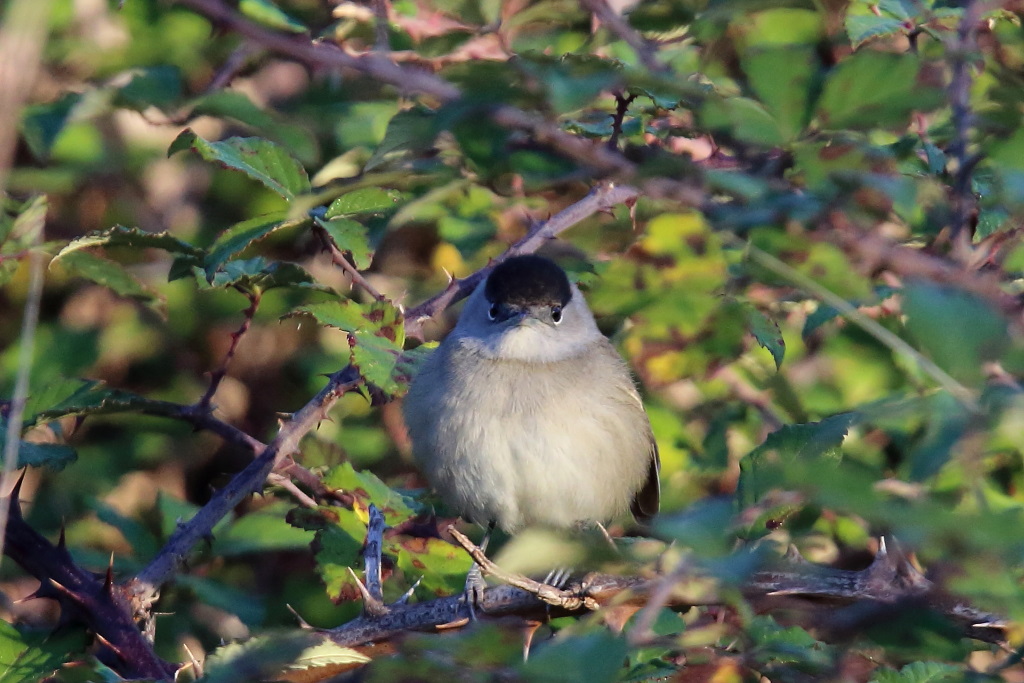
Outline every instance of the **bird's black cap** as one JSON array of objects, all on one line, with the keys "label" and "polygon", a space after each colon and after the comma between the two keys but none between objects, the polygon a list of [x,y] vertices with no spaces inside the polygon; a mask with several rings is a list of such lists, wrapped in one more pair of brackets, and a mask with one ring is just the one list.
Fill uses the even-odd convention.
[{"label": "bird's black cap", "polygon": [[508,304],[518,306],[541,305],[554,305],[565,306],[572,297],[572,291],[567,277],[562,268],[549,259],[533,255],[524,255],[510,258],[498,265],[487,278],[485,292],[487,299],[493,303]]}]

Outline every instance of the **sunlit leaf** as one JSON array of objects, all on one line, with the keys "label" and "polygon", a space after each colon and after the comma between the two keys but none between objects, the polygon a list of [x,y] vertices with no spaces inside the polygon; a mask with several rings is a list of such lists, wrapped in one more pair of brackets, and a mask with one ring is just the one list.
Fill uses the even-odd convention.
[{"label": "sunlit leaf", "polygon": [[262,25],[278,30],[295,33],[307,32],[309,28],[283,11],[271,0],[240,0],[238,7],[240,13]]},{"label": "sunlit leaf", "polygon": [[190,129],[185,129],[173,142],[168,151],[169,156],[183,150],[192,150],[203,159],[217,164],[227,169],[241,172],[288,200],[309,191],[310,185],[305,169],[287,150],[268,140],[257,138],[243,138],[235,137],[217,142],[210,142],[198,136]]},{"label": "sunlit leaf", "polygon": [[340,216],[328,220],[316,219],[317,223],[327,232],[339,250],[351,254],[354,265],[357,269],[362,270],[369,267],[372,253],[369,242],[366,228],[360,223],[352,219]]}]

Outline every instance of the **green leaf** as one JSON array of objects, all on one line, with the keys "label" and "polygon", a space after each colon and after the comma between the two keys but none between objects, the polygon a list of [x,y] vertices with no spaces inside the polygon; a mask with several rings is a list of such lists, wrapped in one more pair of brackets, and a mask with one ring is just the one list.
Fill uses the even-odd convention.
[{"label": "green leaf", "polygon": [[117,105],[135,110],[142,111],[151,106],[166,110],[176,105],[182,96],[182,85],[181,72],[177,67],[165,65],[132,70],[129,82],[117,90],[115,101]]},{"label": "green leaf", "polygon": [[929,111],[944,101],[943,91],[936,86],[919,82],[921,67],[920,59],[914,55],[863,50],[840,62],[827,78],[818,106],[817,114],[823,128],[834,130],[846,128],[862,129],[906,127],[912,111]]},{"label": "green leaf", "polygon": [[93,232],[72,241],[57,254],[51,262],[51,266],[60,261],[70,254],[89,247],[122,247],[140,250],[148,248],[159,249],[178,256],[189,264],[198,265],[205,255],[204,251],[165,232],[155,233],[145,231],[138,228],[131,228],[118,225],[106,230]]},{"label": "green leaf", "polygon": [[965,680],[962,667],[933,661],[918,661],[906,665],[898,672],[892,669],[884,668],[877,670],[870,683],[958,683]]},{"label": "green leaf", "polygon": [[211,280],[203,280],[209,287],[216,288],[236,287],[245,290],[261,292],[277,288],[295,287],[333,293],[329,287],[318,284],[312,276],[302,267],[288,262],[269,261],[261,256],[245,260],[234,259],[224,263]]},{"label": "green leaf", "polygon": [[121,264],[101,257],[91,252],[82,250],[77,250],[62,255],[59,263],[68,273],[82,277],[110,289],[118,295],[149,303],[158,299],[158,295],[137,279]]},{"label": "green leaf", "polygon": [[364,172],[368,172],[380,166],[412,156],[416,157],[433,147],[436,135],[435,124],[435,114],[427,110],[417,108],[398,112],[388,123],[384,137],[364,166]]},{"label": "green leaf", "polygon": [[1008,326],[1004,317],[987,302],[964,290],[925,282],[915,282],[905,286],[903,307],[907,330],[922,350],[937,364],[957,379],[967,382],[981,382],[984,362],[997,359],[1009,346]]},{"label": "green leaf", "polygon": [[44,394],[33,394],[26,405],[26,409],[31,411],[33,421],[51,420],[66,416],[109,414],[124,412],[141,412],[154,401],[126,391],[110,388],[100,381],[69,379],[58,382],[51,382]]},{"label": "green leaf", "polygon": [[203,159],[217,164],[227,169],[241,172],[288,200],[311,190],[309,180],[304,167],[283,148],[266,139],[233,137],[219,142],[209,142],[198,136],[190,129],[185,129],[172,143],[168,152],[169,156],[183,150],[191,149]]},{"label": "green leaf", "polygon": [[221,233],[209,249],[204,265],[208,279],[227,261],[241,252],[253,243],[281,228],[297,225],[298,221],[285,222],[287,217],[287,212],[277,212],[244,221],[236,224]]},{"label": "green leaf", "polygon": [[351,254],[355,267],[360,270],[364,270],[370,266],[372,253],[369,242],[366,227],[352,219],[344,217],[337,217],[329,220],[316,218],[316,223],[326,231],[339,250]]},{"label": "green leaf", "polygon": [[285,513],[293,506],[282,503],[268,506],[247,514],[235,520],[213,540],[212,552],[219,556],[226,557],[264,552],[291,550],[307,550],[313,539],[313,534],[308,531],[298,529],[286,522]]},{"label": "green leaf", "polygon": [[556,637],[520,667],[528,680],[546,683],[611,683],[619,679],[627,654],[627,647],[623,638],[616,636],[603,628],[584,635]]},{"label": "green leaf", "polygon": [[400,191],[374,187],[362,188],[349,192],[334,200],[329,206],[325,215],[326,220],[338,217],[347,217],[370,214],[383,214],[397,209],[400,202],[404,200],[404,196]]},{"label": "green leaf", "polygon": [[[16,465],[16,469],[28,467],[47,467],[55,471],[59,471],[77,459],[77,454],[71,447],[60,444],[38,443],[21,440],[19,444]],[[3,416],[0,420],[0,444],[6,443],[8,426],[7,418]]]},{"label": "green leaf", "polygon": [[840,448],[850,427],[860,417],[855,413],[842,413],[817,422],[784,426],[767,437],[764,443],[742,459],[738,496],[741,506],[747,507],[756,503],[770,490],[785,485],[784,472],[787,463],[797,461],[839,460],[841,453]]},{"label": "green leaf", "polygon": [[37,104],[26,107],[21,124],[22,133],[26,143],[34,156],[41,161],[49,160],[52,149],[59,136],[64,130],[76,107],[83,97],[80,93],[66,93],[55,101],[47,104]]},{"label": "green leaf", "polygon": [[0,619],[0,683],[36,683],[55,673],[75,653],[84,653],[88,640],[84,630],[63,629],[55,633],[26,631]]},{"label": "green leaf", "polygon": [[286,13],[270,0],[239,0],[238,9],[241,14],[258,23],[273,29],[294,33],[304,33],[309,30],[306,26]]},{"label": "green leaf", "polygon": [[444,596],[459,592],[464,588],[466,576],[474,562],[462,548],[439,538],[412,537],[404,535],[395,535],[385,540],[385,552],[396,557],[397,567],[411,580],[419,580],[422,590],[433,596]]},{"label": "green leaf", "polygon": [[386,522],[391,526],[395,526],[410,519],[414,514],[414,504],[410,499],[386,485],[381,479],[371,472],[355,470],[351,463],[346,462],[331,469],[323,478],[324,484],[332,489],[346,492],[353,495],[357,513],[368,521],[368,505],[373,504],[384,514]]},{"label": "green leaf", "polygon": [[264,634],[242,643],[233,643],[218,648],[207,658],[201,683],[236,683],[240,681],[275,680],[287,669],[310,669],[319,661],[324,662],[329,657],[332,663],[346,663],[359,666],[371,660],[355,650],[331,646],[325,637],[316,633],[282,632],[271,634]]},{"label": "green leaf", "polygon": [[785,354],[785,342],[777,323],[762,312],[752,307],[748,307],[748,320],[751,332],[760,346],[770,352],[779,370]]},{"label": "green leaf", "polygon": [[390,395],[399,394],[405,387],[407,379],[400,367],[405,336],[401,312],[388,301],[374,302],[364,306],[350,300],[339,300],[308,305],[299,308],[292,314],[311,314],[320,324],[338,328],[349,333],[348,339],[351,352],[350,361],[367,381]]},{"label": "green leaf", "polygon": [[695,552],[703,556],[722,556],[728,554],[733,547],[733,540],[729,532],[735,511],[734,504],[730,499],[720,497],[700,500],[683,511],[669,514],[659,514],[654,521],[654,528],[659,537],[673,539],[683,547],[690,548]]},{"label": "green leaf", "polygon": [[809,106],[812,82],[819,65],[813,46],[796,45],[792,46],[776,46],[749,51],[743,55],[742,62],[744,70],[750,80],[751,87],[776,121],[779,130],[786,143],[797,139],[807,124],[810,114]]},{"label": "green leaf", "polygon": [[220,90],[202,95],[192,102],[191,117],[208,116],[233,119],[258,131],[263,135],[281,143],[300,159],[308,163],[313,163],[318,160],[319,150],[315,139],[307,129],[276,116],[259,107],[247,96],[241,92],[224,90]]},{"label": "green leaf", "polygon": [[300,528],[316,531],[314,544],[317,569],[329,598],[336,603],[360,599],[360,593],[350,568],[358,567],[361,561],[361,554],[367,531],[367,520],[365,508],[350,510],[335,506],[323,506],[316,510],[297,509],[290,512],[287,517],[289,523]]}]

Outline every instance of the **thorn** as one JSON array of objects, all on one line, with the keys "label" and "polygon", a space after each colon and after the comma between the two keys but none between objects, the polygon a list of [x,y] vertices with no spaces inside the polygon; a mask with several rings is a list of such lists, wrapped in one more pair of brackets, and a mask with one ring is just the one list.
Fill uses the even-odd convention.
[{"label": "thorn", "polygon": [[448,281],[448,285],[450,285],[454,282],[455,278],[453,274],[446,268],[442,267],[441,269],[447,278]]},{"label": "thorn", "polygon": [[63,518],[62,520],[59,532],[59,536],[57,544],[57,548],[58,550],[66,552],[66,532],[65,521]]},{"label": "thorn", "polygon": [[93,634],[100,643],[110,650],[122,661],[127,661],[127,658],[121,650],[98,632]]},{"label": "thorn", "polygon": [[291,605],[286,603],[286,607],[292,614],[296,619],[301,629],[306,630],[312,630],[315,628],[305,620]]},{"label": "thorn", "polygon": [[785,553],[784,559],[791,563],[801,565],[806,565],[811,564],[800,552],[794,544],[790,544]]},{"label": "thorn", "polygon": [[378,616],[382,615],[386,612],[386,608],[381,602],[371,595],[366,587],[354,572],[350,566],[346,568],[353,579],[362,597],[364,605],[364,611],[371,616]]},{"label": "thorn", "polygon": [[423,577],[421,575],[410,588],[397,600],[395,604],[404,605],[408,603],[414,593],[415,589],[418,587],[421,582]]},{"label": "thorn", "polygon": [[10,493],[10,499],[8,504],[9,508],[9,519],[14,519],[23,520],[20,498],[21,489],[26,475],[27,470],[23,470],[17,481],[12,489]]},{"label": "thorn", "polygon": [[195,678],[198,679],[202,677],[203,673],[202,665],[200,663],[186,644],[182,642],[182,646],[189,658],[192,667],[195,674]]},{"label": "thorn", "polygon": [[71,590],[52,578],[48,579],[49,584],[57,590],[61,596],[69,598],[79,604],[83,604],[83,601],[78,594]]},{"label": "thorn", "polygon": [[104,589],[108,594],[112,594],[114,582],[114,574],[113,570],[114,566],[114,553],[112,551],[110,557],[104,583]]}]

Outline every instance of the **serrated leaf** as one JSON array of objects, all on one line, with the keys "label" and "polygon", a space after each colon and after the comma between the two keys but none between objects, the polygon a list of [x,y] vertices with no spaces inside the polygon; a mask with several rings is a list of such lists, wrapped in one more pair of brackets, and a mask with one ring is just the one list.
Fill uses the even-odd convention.
[{"label": "serrated leaf", "polygon": [[296,528],[285,520],[285,514],[292,506],[288,504],[274,504],[246,514],[235,520],[224,530],[217,535],[213,542],[212,550],[216,555],[225,557],[264,552],[290,550],[306,550],[313,540],[313,533]]},{"label": "serrated leaf", "polygon": [[[66,380],[53,385],[63,387],[56,394],[48,392],[42,396],[32,395],[25,407],[35,409],[32,420],[36,422],[55,419],[66,416],[105,414],[124,412],[141,412],[154,401],[119,389],[113,389],[98,381],[86,380]],[[72,387],[72,383],[78,383],[78,387]]]},{"label": "serrated leaf", "polygon": [[314,544],[317,569],[329,598],[336,603],[359,599],[360,593],[350,569],[359,565],[367,528],[365,507],[358,511],[335,506],[322,506],[317,510],[297,509],[288,513],[286,521],[299,528],[316,531]]},{"label": "serrated leaf", "polygon": [[[60,444],[37,443],[21,440],[18,447],[16,469],[27,467],[47,467],[58,472],[77,459],[77,454],[71,447]],[[0,444],[6,443],[8,428],[7,418],[5,418],[0,421]]]},{"label": "serrated leaf", "polygon": [[172,143],[168,152],[169,156],[181,150],[192,150],[205,160],[213,162],[227,169],[241,172],[288,200],[309,191],[310,184],[304,167],[283,148],[266,139],[233,137],[219,142],[209,142],[195,134],[191,129],[185,129]]},{"label": "serrated leaf", "polygon": [[269,261],[261,257],[244,260],[232,260],[224,263],[207,284],[213,288],[237,287],[242,289],[263,292],[271,289],[285,287],[296,287],[326,292],[334,292],[329,288],[321,285],[304,269],[296,264],[285,262]]},{"label": "serrated leaf", "polygon": [[[330,667],[329,675],[333,676],[371,661],[369,657],[351,648],[341,646],[325,638],[322,642],[307,648],[297,657],[291,663],[288,668],[294,670],[324,669]],[[327,672],[318,672],[326,676]]]},{"label": "serrated leaf", "polygon": [[323,478],[324,484],[332,489],[344,491],[351,494],[355,499],[356,511],[364,520],[368,520],[368,509],[370,504],[374,505],[383,513],[388,524],[394,526],[411,518],[414,514],[413,503],[402,494],[387,486],[381,479],[371,472],[355,470],[351,463],[346,462],[331,469]]},{"label": "serrated leaf", "polygon": [[309,31],[306,26],[286,13],[270,0],[240,0],[238,7],[240,13],[258,23],[273,29],[294,33],[303,33]]},{"label": "serrated leaf", "polygon": [[117,262],[106,259],[88,251],[80,250],[64,254],[59,263],[68,273],[82,277],[107,288],[119,295],[148,303],[158,299],[157,294],[151,290],[136,278],[123,266]]},{"label": "serrated leaf", "polygon": [[208,116],[233,119],[257,130],[262,134],[282,144],[300,159],[308,163],[313,163],[318,159],[319,151],[315,138],[303,127],[282,120],[254,104],[250,98],[241,92],[224,90],[220,90],[202,95],[192,102],[191,117]]},{"label": "serrated leaf", "polygon": [[283,227],[297,225],[298,221],[286,222],[287,212],[276,212],[271,214],[253,218],[236,224],[221,233],[208,251],[204,265],[209,280],[220,266],[258,240]]},{"label": "serrated leaf", "polygon": [[747,309],[750,328],[751,332],[760,346],[770,352],[779,370],[785,354],[785,342],[777,323],[759,310],[751,307]]},{"label": "serrated leaf", "polygon": [[395,556],[397,566],[407,577],[420,580],[422,589],[436,596],[451,595],[464,587],[466,576],[473,563],[472,558],[461,548],[439,538],[426,538],[397,535],[385,540],[385,553]]},{"label": "serrated leaf", "polygon": [[903,21],[890,17],[869,14],[859,15],[849,14],[845,21],[845,28],[852,44],[855,48],[875,38],[887,37],[907,32]]},{"label": "serrated leaf", "polygon": [[859,418],[858,413],[843,413],[820,421],[802,424],[786,425],[769,435],[764,443],[742,459],[738,496],[741,505],[745,507],[756,503],[768,491],[784,484],[783,478],[785,467],[789,462],[825,460],[838,461],[841,454],[840,448],[849,429]]},{"label": "serrated leaf", "polygon": [[36,683],[50,676],[67,661],[72,654],[84,652],[89,640],[84,630],[76,629],[62,629],[57,632],[44,631],[36,632],[26,631],[0,619],[0,683]]},{"label": "serrated leaf", "polygon": [[372,187],[358,189],[343,195],[332,202],[328,208],[324,218],[329,219],[369,214],[378,214],[396,210],[398,205],[404,198],[403,193],[394,190]]},{"label": "serrated leaf", "polygon": [[285,633],[264,634],[242,643],[232,643],[216,649],[206,660],[204,667],[204,676],[200,679],[201,683],[235,683],[242,681],[277,680],[281,672],[307,649],[321,642],[322,637],[312,633],[284,632]]},{"label": "serrated leaf", "polygon": [[351,254],[355,267],[360,270],[367,269],[370,265],[372,252],[370,248],[366,227],[353,219],[341,216],[328,220],[316,218],[316,223],[327,232],[339,250]]},{"label": "serrated leaf", "polygon": [[906,665],[898,672],[891,669],[879,669],[871,679],[871,683],[952,683],[964,680],[964,674],[961,667],[939,662],[930,662],[918,661]]},{"label": "serrated leaf", "polygon": [[125,247],[139,249],[151,248],[166,251],[190,262],[200,263],[206,252],[171,235],[167,232],[154,233],[118,225],[109,229],[91,233],[72,241],[57,254],[51,262],[51,265],[72,253],[90,247]]},{"label": "serrated leaf", "polygon": [[404,326],[401,312],[388,301],[374,302],[365,306],[350,300],[339,300],[308,305],[299,308],[291,315],[304,313],[312,315],[320,324],[338,328],[349,333],[350,361],[367,381],[389,394],[396,394],[402,390],[404,374],[399,368],[405,337]]}]

